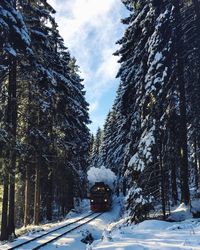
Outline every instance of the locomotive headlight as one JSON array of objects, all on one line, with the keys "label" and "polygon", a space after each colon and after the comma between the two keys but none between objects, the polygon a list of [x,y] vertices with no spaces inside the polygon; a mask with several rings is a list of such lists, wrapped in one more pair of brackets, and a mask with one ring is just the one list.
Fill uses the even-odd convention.
[{"label": "locomotive headlight", "polygon": [[91,200],[91,203],[95,202],[93,201],[95,200]]},{"label": "locomotive headlight", "polygon": [[107,199],[104,199],[104,202],[107,202]]}]

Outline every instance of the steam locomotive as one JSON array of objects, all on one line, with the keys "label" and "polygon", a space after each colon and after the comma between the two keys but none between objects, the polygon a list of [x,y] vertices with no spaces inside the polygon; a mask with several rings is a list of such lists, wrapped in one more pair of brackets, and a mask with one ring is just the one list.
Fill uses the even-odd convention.
[{"label": "steam locomotive", "polygon": [[109,186],[105,184],[102,182],[97,182],[91,187],[90,192],[90,206],[92,211],[96,212],[107,211],[111,209],[112,203],[112,191]]}]

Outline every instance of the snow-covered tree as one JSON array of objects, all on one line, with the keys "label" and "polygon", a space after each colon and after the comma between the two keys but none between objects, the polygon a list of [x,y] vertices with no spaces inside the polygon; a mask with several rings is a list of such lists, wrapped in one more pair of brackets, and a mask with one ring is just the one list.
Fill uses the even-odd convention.
[{"label": "snow-covered tree", "polygon": [[[179,199],[187,205],[190,199],[189,188],[188,152],[187,148],[189,143],[188,131],[189,119],[197,124],[199,119],[198,111],[194,111],[198,101],[194,99],[199,77],[197,64],[192,64],[198,61],[198,51],[197,46],[199,33],[197,28],[199,9],[199,1],[187,1],[183,3],[179,1],[124,1],[123,2],[130,12],[130,16],[122,21],[127,26],[124,36],[118,43],[122,46],[115,54],[120,56],[119,62],[121,66],[117,75],[121,81],[113,107],[115,111],[115,124],[116,130],[112,131],[114,136],[107,135],[107,120],[103,133],[106,135],[102,143],[102,164],[114,156],[115,160],[107,166],[113,168],[118,161],[119,184],[123,186],[124,190],[128,188],[132,190],[139,188],[144,197],[153,196],[153,204],[160,203],[165,217],[167,204],[171,202],[176,203]],[[198,144],[196,139],[194,144],[190,149],[195,152],[194,169],[196,176],[196,183],[198,183]],[[134,211],[134,205],[131,207],[132,199],[127,198],[131,203],[127,206]],[[181,196],[177,195],[178,185],[181,190]],[[191,81],[194,86],[191,89]],[[194,45],[191,46],[191,40]]]},{"label": "snow-covered tree", "polygon": [[[15,180],[17,145],[17,139],[16,137],[17,129],[17,70],[18,62],[22,57],[31,53],[30,46],[30,38],[22,16],[16,7],[16,1],[10,0],[12,1],[1,1],[0,12],[0,33],[1,37],[0,48],[0,65],[1,97],[1,124],[2,132],[1,137],[4,145],[1,150],[1,156],[3,159],[4,168],[3,172],[4,180],[3,206],[2,211],[1,234],[1,239],[3,240],[7,239],[10,235],[15,234],[15,224],[14,220],[15,206]],[[6,93],[6,97],[2,96]]]},{"label": "snow-covered tree", "polygon": [[[4,208],[2,224],[4,229],[13,228],[3,232],[7,232],[1,239],[7,239],[14,231],[14,213],[15,181],[14,177],[17,173],[17,184],[21,188],[17,190],[16,197],[18,207],[16,213],[16,220],[18,225],[31,223],[38,224],[41,219],[51,220],[53,210],[58,211],[57,215],[64,215],[73,205],[74,195],[83,197],[86,193],[86,173],[90,135],[87,126],[89,122],[88,109],[88,104],[85,99],[84,85],[79,75],[78,67],[74,58],[72,58],[58,31],[58,27],[53,16],[55,11],[46,0],[34,1],[19,1],[15,7],[15,1],[3,1],[0,10],[1,37],[0,56],[4,60],[0,66],[5,71],[1,74],[3,81],[1,87],[1,97],[0,101],[1,113],[1,142],[4,146],[1,156],[6,165],[9,160],[14,167],[5,168],[13,173],[6,173],[4,189]],[[13,70],[8,71],[10,64],[5,64],[10,57],[14,58],[11,65]],[[14,76],[16,83],[12,92],[9,86],[10,78],[14,83]],[[8,198],[8,174],[10,175],[10,193]],[[7,204],[9,204],[9,214],[7,223]],[[21,203],[22,197],[24,197],[25,204]],[[12,120],[11,127],[6,125]],[[15,152],[12,156],[6,152]],[[12,101],[9,93],[12,94]],[[12,112],[8,112],[13,107]],[[14,131],[13,136],[10,132]],[[5,75],[6,71],[10,73]]]},{"label": "snow-covered tree", "polygon": [[100,159],[100,150],[102,149],[100,149],[102,141],[102,129],[99,127],[97,130],[96,135],[95,135],[92,147],[92,149],[90,157],[90,167],[99,167],[101,166]]}]

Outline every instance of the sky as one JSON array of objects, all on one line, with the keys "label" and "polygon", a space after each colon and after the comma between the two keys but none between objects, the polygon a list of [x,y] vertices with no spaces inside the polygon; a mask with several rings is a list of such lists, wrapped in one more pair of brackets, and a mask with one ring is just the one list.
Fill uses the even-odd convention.
[{"label": "sky", "polygon": [[121,22],[122,18],[127,16],[127,12],[120,0],[49,0],[48,2],[52,5],[57,12],[56,15],[56,20],[59,26],[59,30],[62,37],[64,38],[65,44],[69,49],[71,55],[77,59],[77,63],[80,68],[81,77],[83,78],[86,92],[86,99],[90,106],[89,112],[92,123],[89,126],[91,132],[95,134],[98,127],[102,127],[104,123],[106,116],[111,108],[115,97],[115,94],[119,84],[119,79],[115,79],[119,66],[117,62],[118,58],[112,54],[120,47],[116,43],[123,35],[125,27]]}]

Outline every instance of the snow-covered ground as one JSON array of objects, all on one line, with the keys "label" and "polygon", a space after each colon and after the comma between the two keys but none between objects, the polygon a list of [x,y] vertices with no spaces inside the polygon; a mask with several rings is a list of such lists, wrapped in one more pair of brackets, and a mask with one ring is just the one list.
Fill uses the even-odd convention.
[{"label": "snow-covered ground", "polygon": [[[51,249],[51,250],[59,248],[59,249],[72,250],[85,250],[87,245],[81,242],[81,241],[88,232],[90,232],[95,240],[101,239],[103,231],[107,228],[110,223],[119,219],[121,208],[121,198],[114,198],[112,210],[103,214],[99,217],[89,223],[89,224],[85,225],[78,229],[73,231],[69,234],[58,240],[41,249]],[[32,231],[23,235],[13,242],[0,245],[0,250],[5,250],[17,245],[25,241],[29,240],[54,229],[62,226],[66,224],[74,221],[91,213],[89,206],[89,203],[85,204],[84,202],[78,210],[78,212],[73,212],[69,214],[66,219],[61,222],[48,224],[46,225],[41,225],[40,227],[32,228]],[[32,247],[29,248],[25,245],[16,250],[23,250],[21,249],[31,250],[34,244],[31,244]],[[54,236],[58,235],[55,231]],[[35,232],[35,229],[39,231],[40,232]]]},{"label": "snow-covered ground", "polygon": [[93,242],[92,246],[87,248],[90,250],[178,250],[182,249],[193,250],[200,250],[200,219],[190,219],[191,214],[185,206],[181,205],[172,213],[174,219],[175,218],[177,219],[185,217],[187,218],[181,222],[168,222],[157,220],[147,220],[143,222],[136,225],[127,225],[126,219],[121,219],[119,222],[111,224],[107,230],[112,232],[106,234],[104,239]]},{"label": "snow-covered ground", "polygon": [[118,199],[114,199],[113,205],[113,209],[111,211],[107,212],[106,212],[96,219],[88,224],[74,231],[62,238],[48,246],[43,248],[45,250],[53,250],[59,248],[59,249],[72,250],[85,250],[86,248],[86,244],[82,243],[81,241],[87,233],[87,231],[91,233],[95,240],[100,240],[104,231],[108,226],[111,222],[115,221],[119,218],[120,214],[121,207],[120,200]]},{"label": "snow-covered ground", "polygon": [[[114,198],[113,206],[112,210],[103,214],[90,223],[79,228],[73,231],[69,234],[50,244],[42,248],[45,250],[53,250],[57,249],[70,250],[144,250],[178,250],[182,249],[189,250],[200,250],[200,219],[195,219],[191,218],[191,214],[187,206],[181,205],[172,212],[171,219],[175,220],[184,219],[186,220],[179,222],[169,222],[157,220],[147,220],[136,225],[132,224],[127,224],[127,217],[120,218],[121,209],[123,200],[120,198]],[[70,213],[64,221],[52,224],[43,225],[39,228],[45,230],[35,233],[27,233],[11,243],[0,245],[0,249],[3,250],[7,249],[24,241],[35,237],[47,231],[61,226],[84,216],[90,213],[89,205],[87,201],[79,207],[79,211]],[[88,234],[88,232],[92,234],[94,241],[91,245],[86,245],[80,241]],[[16,250],[29,250],[33,248],[28,248],[24,246]],[[56,237],[57,232],[55,234]]]},{"label": "snow-covered ground", "polygon": [[178,250],[182,249],[193,250],[200,250],[200,220],[196,219],[188,220],[183,222],[175,223],[161,221],[155,220],[148,220],[141,223],[137,225],[131,226],[119,226],[111,232],[110,239],[107,238],[93,242],[91,250],[151,250]]}]

